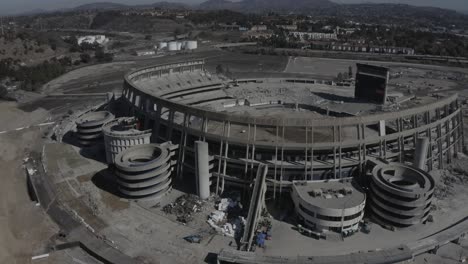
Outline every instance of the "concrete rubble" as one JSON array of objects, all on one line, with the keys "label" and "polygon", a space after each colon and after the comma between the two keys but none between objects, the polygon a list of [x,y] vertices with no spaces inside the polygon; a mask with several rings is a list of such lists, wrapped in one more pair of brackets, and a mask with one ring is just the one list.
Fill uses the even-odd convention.
[{"label": "concrete rubble", "polygon": [[210,213],[207,222],[215,231],[226,236],[233,237],[237,237],[241,235],[246,222],[245,218],[239,215],[242,209],[242,205],[241,203],[230,198],[224,198],[219,201],[216,207],[218,209]]},{"label": "concrete rubble", "polygon": [[189,194],[185,194],[177,198],[174,203],[166,204],[161,210],[167,214],[173,214],[177,217],[177,221],[186,224],[193,220],[193,214],[197,213],[202,211],[204,205],[203,201],[198,198],[198,196],[193,195]]}]

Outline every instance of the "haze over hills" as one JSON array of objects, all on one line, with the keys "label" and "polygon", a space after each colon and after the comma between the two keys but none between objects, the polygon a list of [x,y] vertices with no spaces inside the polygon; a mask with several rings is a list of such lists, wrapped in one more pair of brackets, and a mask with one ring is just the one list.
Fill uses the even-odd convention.
[{"label": "haze over hills", "polygon": [[128,5],[110,2],[100,2],[88,4],[81,5],[76,7],[64,10],[74,11],[95,10],[110,10],[114,9],[135,8],[149,8],[153,7],[156,8],[179,9],[189,8],[190,6],[186,4],[174,2],[161,1],[163,2],[156,2],[152,4],[132,5]]},{"label": "haze over hills", "polygon": [[[335,6],[336,4],[328,0],[244,0],[240,2],[232,2],[223,0],[221,1],[227,4],[224,6],[220,6],[218,1],[218,8],[224,9],[225,8],[232,8],[233,5],[235,9],[239,9],[241,11],[260,12],[273,10],[271,11],[299,12],[303,12],[311,9],[324,8]],[[206,6],[208,2],[204,2],[201,6]]]},{"label": "haze over hills", "polygon": [[184,3],[187,0],[179,0],[182,2],[170,2],[166,1],[147,4],[138,4],[136,5],[111,2],[99,2],[81,5],[71,8],[62,9],[51,11],[45,11],[41,9],[20,14],[23,15],[29,15],[59,11],[109,10],[129,8],[145,8],[156,7],[168,9],[191,9],[214,10],[225,9],[242,12],[249,12],[254,13],[271,11],[287,13],[287,12],[302,13],[316,13],[319,11],[332,15],[345,12],[359,8],[365,8],[368,12],[362,12],[362,16],[372,16],[372,10],[381,10],[389,7],[392,12],[401,12],[405,13],[414,12],[423,12],[434,13],[441,12],[441,15],[446,15],[461,14],[451,10],[445,10],[440,8],[413,6],[402,4],[367,3],[361,4],[345,4],[345,0],[240,0],[208,0],[198,4],[189,5]]},{"label": "haze over hills", "polygon": [[[316,8],[330,5],[330,3],[339,4],[374,3],[408,4],[418,6],[432,6],[450,9],[465,13],[468,13],[468,6],[466,0],[446,0],[442,1],[438,0],[308,0],[295,0],[291,1],[283,0],[184,0],[160,0],[167,1],[164,6],[189,6],[196,9],[200,6],[203,8],[225,8],[234,9],[257,8],[268,10],[273,9],[283,9],[284,7],[294,10],[299,10],[303,7],[312,7]],[[48,12],[74,9],[73,6],[85,8],[91,7],[94,9],[114,9],[120,6],[152,6],[154,1],[158,0],[105,0],[101,3],[97,0],[24,0],[6,1],[0,1],[0,15],[31,14],[31,13]]]}]

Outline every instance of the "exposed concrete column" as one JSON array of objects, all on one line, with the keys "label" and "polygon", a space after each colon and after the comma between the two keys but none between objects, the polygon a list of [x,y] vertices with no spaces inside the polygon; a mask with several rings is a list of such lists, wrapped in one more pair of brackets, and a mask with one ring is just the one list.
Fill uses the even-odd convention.
[{"label": "exposed concrete column", "polygon": [[314,167],[313,163],[314,157],[314,151],[313,147],[314,143],[314,126],[311,126],[311,135],[310,152],[311,152],[310,157],[311,168],[310,169],[310,180],[313,180],[314,173],[313,169]]},{"label": "exposed concrete column", "polygon": [[281,136],[281,153],[280,172],[280,179],[279,194],[280,199],[282,195],[283,180],[284,166],[284,154],[285,136],[285,131],[284,120],[282,120],[281,129],[282,133],[281,131],[282,138]]},{"label": "exposed concrete column", "polygon": [[465,144],[464,133],[463,116],[463,112],[461,108],[460,111],[458,115],[459,119],[458,125],[459,127],[459,134],[461,145],[461,152],[464,152],[465,150]]},{"label": "exposed concrete column", "polygon": [[[452,160],[453,145],[452,147],[451,144],[451,135],[454,133],[451,131],[450,124],[451,120],[447,120],[445,123],[445,138],[447,146],[446,153],[447,161],[446,159],[447,164],[450,164]],[[447,111],[446,113],[448,116],[449,111],[448,106],[446,110]]]},{"label": "exposed concrete column", "polygon": [[379,123],[379,136],[382,137],[386,136],[386,121],[384,120],[380,120]]},{"label": "exposed concrete column", "polygon": [[336,126],[334,126],[332,127],[333,137],[333,144],[334,142],[333,151],[333,169],[334,179],[337,179],[337,172],[336,149],[336,145],[335,143],[337,142],[336,137]]},{"label": "exposed concrete column", "polygon": [[156,112],[155,121],[153,129],[153,138],[152,142],[157,143],[155,142],[159,142],[159,132],[161,119],[162,111],[162,107],[160,103],[158,103]]},{"label": "exposed concrete column", "polygon": [[167,123],[166,138],[169,140],[167,141],[172,140],[173,124],[174,124],[175,112],[174,110],[169,110],[168,118]]},{"label": "exposed concrete column", "polygon": [[227,127],[225,133],[225,143],[223,159],[224,159],[223,164],[223,175],[221,189],[221,193],[225,192],[224,191],[225,185],[225,178],[227,170],[227,160],[228,156],[229,140],[230,134],[231,124],[229,121],[226,123]]},{"label": "exposed concrete column", "polygon": [[417,140],[416,149],[415,147],[414,161],[413,165],[417,168],[424,170],[426,170],[427,152],[428,154],[429,144],[429,140],[426,136],[422,138],[418,138]]},{"label": "exposed concrete column", "polygon": [[275,143],[275,154],[274,171],[274,175],[273,177],[275,181],[274,180],[273,195],[274,199],[276,199],[277,180],[277,169],[278,153],[279,135],[279,128],[278,124],[276,124],[276,128]]},{"label": "exposed concrete column", "polygon": [[[442,125],[439,123],[437,126],[437,137],[438,153],[439,169],[443,169],[444,167],[443,155],[442,130]],[[436,109],[436,115],[438,121],[439,119],[440,121],[441,117],[440,109]]]},{"label": "exposed concrete column", "polygon": [[[220,178],[221,173],[222,161],[223,160],[222,156],[223,150],[224,140],[221,140],[220,143],[219,153],[218,164],[218,169],[217,174],[218,174],[217,178],[216,189],[216,195],[220,194],[219,193],[220,186],[220,182],[221,176]],[[226,121],[223,121],[223,136],[225,135],[226,127]]]},{"label": "exposed concrete column", "polygon": [[303,180],[307,181],[308,179],[307,175],[308,157],[308,149],[309,145],[308,134],[308,126],[305,126],[305,146],[304,150],[305,155],[304,160],[304,176]]},{"label": "exposed concrete column", "polygon": [[338,169],[340,178],[341,180],[342,176],[342,126],[340,125],[338,126],[339,148],[339,171]]},{"label": "exposed concrete column", "polygon": [[197,193],[202,200],[207,199],[210,195],[210,180],[209,163],[208,146],[208,142],[199,141],[195,141],[195,156],[196,160],[195,164],[197,183]]},{"label": "exposed concrete column", "polygon": [[183,125],[183,129],[182,129],[180,142],[179,151],[179,159],[177,170],[177,177],[180,181],[183,177],[183,172],[185,160],[186,143],[187,135],[187,131],[189,115],[186,113],[184,113]]},{"label": "exposed concrete column", "polygon": [[253,171],[254,167],[254,160],[256,160],[256,153],[255,144],[256,141],[257,127],[255,123],[253,126],[253,139],[252,137],[253,143],[251,147],[251,154],[250,171],[250,179],[248,180],[252,180],[254,177]]}]

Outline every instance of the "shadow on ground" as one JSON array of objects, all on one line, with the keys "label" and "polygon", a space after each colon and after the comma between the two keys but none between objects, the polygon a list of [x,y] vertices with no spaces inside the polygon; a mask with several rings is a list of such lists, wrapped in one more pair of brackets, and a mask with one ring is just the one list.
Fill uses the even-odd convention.
[{"label": "shadow on ground", "polygon": [[103,163],[107,163],[106,158],[106,156],[103,144],[100,142],[96,142],[96,145],[92,145],[87,147],[82,147],[80,150],[80,155],[88,159],[91,159],[95,161]]},{"label": "shadow on ground", "polygon": [[117,182],[115,180],[114,176],[111,171],[110,169],[103,169],[95,174],[92,178],[91,180],[95,186],[104,191],[112,194],[121,198],[126,198],[122,196],[122,195],[118,190]]}]

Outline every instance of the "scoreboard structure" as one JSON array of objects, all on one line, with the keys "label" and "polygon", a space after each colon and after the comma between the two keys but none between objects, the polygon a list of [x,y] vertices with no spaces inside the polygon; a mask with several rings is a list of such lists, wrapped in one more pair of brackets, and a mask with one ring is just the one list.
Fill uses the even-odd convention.
[{"label": "scoreboard structure", "polygon": [[373,102],[380,104],[385,104],[387,96],[387,85],[389,80],[389,76],[390,72],[388,68],[373,65],[363,64],[358,63],[357,66],[356,78],[355,91],[355,98],[360,100]]}]

